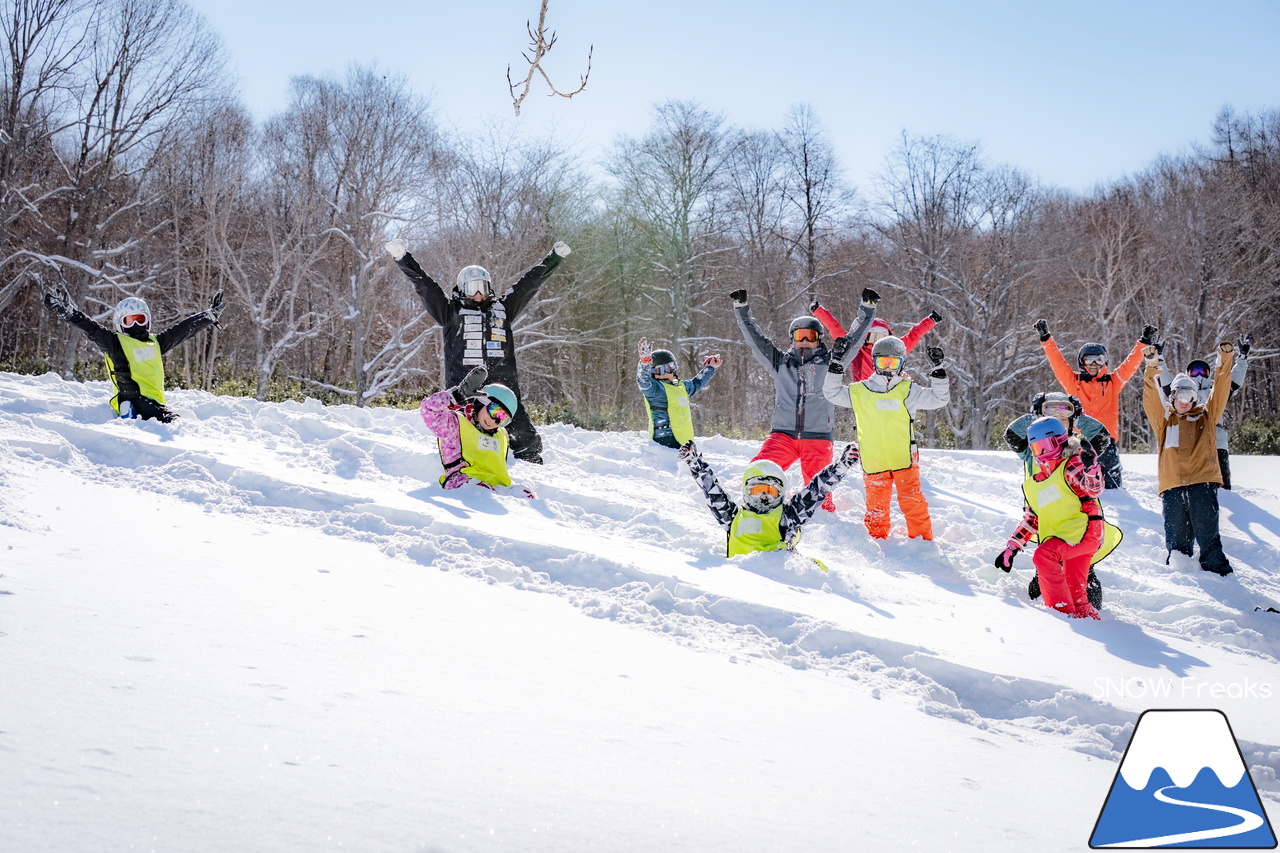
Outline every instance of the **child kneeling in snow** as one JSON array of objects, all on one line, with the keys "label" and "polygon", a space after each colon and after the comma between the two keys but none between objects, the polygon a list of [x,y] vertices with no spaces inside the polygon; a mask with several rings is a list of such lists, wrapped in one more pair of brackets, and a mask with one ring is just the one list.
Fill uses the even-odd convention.
[{"label": "child kneeling in snow", "polygon": [[1103,472],[1093,447],[1076,436],[1068,436],[1066,427],[1059,418],[1046,416],[1035,420],[1027,430],[1027,441],[1040,470],[1026,476],[1023,486],[1025,504],[1024,517],[994,564],[1007,573],[1011,570],[1014,556],[1034,538],[1039,540],[1033,558],[1045,605],[1077,618],[1101,618],[1089,599],[1086,587],[1090,566],[1112,551],[1122,538],[1119,530],[1105,521],[1097,496],[1104,490]]},{"label": "child kneeling in snow", "polygon": [[742,505],[736,504],[719,483],[714,472],[691,440],[680,446],[679,457],[689,465],[692,475],[702,489],[712,512],[728,534],[726,556],[735,556],[749,553],[793,548],[799,537],[802,525],[809,520],[828,494],[851,469],[858,459],[858,447],[852,443],[847,445],[838,459],[815,474],[806,486],[784,501],[784,470],[772,460],[757,460],[749,464],[743,476]]},{"label": "child kneeling in snow", "polygon": [[508,437],[506,428],[519,406],[516,396],[507,386],[497,383],[483,385],[488,375],[484,367],[477,366],[470,371],[458,386],[438,392],[424,399],[419,407],[423,421],[437,438],[444,473],[439,480],[444,489],[456,489],[470,482],[503,493],[535,496],[528,489],[510,490],[512,483],[507,467]]}]

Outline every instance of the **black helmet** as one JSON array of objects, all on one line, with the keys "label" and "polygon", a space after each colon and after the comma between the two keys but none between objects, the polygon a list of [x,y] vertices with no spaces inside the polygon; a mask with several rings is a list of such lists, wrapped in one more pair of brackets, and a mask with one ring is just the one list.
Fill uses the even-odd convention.
[{"label": "black helmet", "polygon": [[1103,365],[1107,364],[1108,355],[1106,347],[1100,343],[1088,343],[1081,347],[1078,353],[1077,360],[1078,370],[1084,371],[1084,361],[1086,357],[1095,356],[1101,356]]},{"label": "black helmet", "polygon": [[651,374],[671,372],[667,370],[659,370],[658,368],[668,365],[672,365],[673,369],[677,365],[677,361],[673,353],[664,349],[660,349],[652,352],[650,367]]},{"label": "black helmet", "polygon": [[1072,419],[1078,418],[1082,413],[1082,404],[1077,396],[1058,391],[1052,392],[1039,392],[1032,398],[1031,405],[1032,413],[1039,417],[1044,415],[1043,407],[1046,402],[1069,402],[1073,408]]},{"label": "black helmet", "polygon": [[788,335],[794,336],[795,331],[799,329],[810,329],[816,331],[821,339],[823,328],[820,322],[816,317],[808,315],[804,315],[796,318],[791,322]]}]

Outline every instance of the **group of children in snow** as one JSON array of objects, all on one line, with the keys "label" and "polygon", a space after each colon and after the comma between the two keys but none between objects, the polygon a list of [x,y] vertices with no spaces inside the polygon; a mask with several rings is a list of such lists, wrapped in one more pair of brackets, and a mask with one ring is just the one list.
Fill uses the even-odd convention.
[{"label": "group of children in snow", "polygon": [[[928,504],[921,490],[913,420],[918,411],[944,407],[950,398],[942,348],[925,347],[932,368],[926,376],[905,371],[905,358],[942,317],[935,310],[899,338],[875,313],[879,295],[867,288],[851,332],[816,301],[790,325],[788,349],[778,349],[756,325],[743,289],[731,293],[736,320],[753,356],[774,380],[775,403],[768,437],[743,474],[740,504],[728,494],[695,446],[690,400],[712,380],[722,359],[709,355],[695,378],[680,381],[675,356],[640,340],[636,382],[644,398],[652,441],[678,450],[727,535],[727,555],[793,548],[819,506],[834,512],[831,492],[856,463],[862,467],[866,497],[864,525],[874,539],[890,534],[889,503],[895,488],[910,538],[933,539]],[[1174,377],[1162,364],[1163,343],[1148,325],[1126,360],[1112,373],[1102,344],[1085,344],[1072,370],[1041,319],[1034,325],[1062,391],[1036,394],[1030,412],[1009,424],[1005,439],[1024,462],[1024,516],[994,564],[1008,573],[1017,553],[1036,542],[1031,598],[1042,596],[1047,606],[1076,617],[1098,618],[1102,590],[1092,567],[1115,548],[1122,534],[1104,518],[1099,496],[1105,488],[1122,487],[1117,445],[1120,391],[1141,364],[1146,365],[1143,404],[1158,440],[1159,474],[1167,548],[1190,556],[1197,543],[1201,568],[1224,575],[1232,572],[1219,538],[1217,488],[1231,488],[1223,417],[1229,396],[1243,383],[1250,338],[1219,344],[1215,366],[1198,359]],[[520,400],[511,323],[571,250],[563,241],[501,296],[495,295],[490,274],[480,265],[463,268],[450,295],[425,273],[400,240],[385,246],[443,332],[445,389],[422,400],[419,413],[438,441],[445,490],[468,484],[533,497],[531,490],[511,486],[507,455],[540,465],[542,443]],[[150,311],[143,298],[129,297],[116,304],[110,331],[77,309],[64,293],[45,293],[44,304],[56,316],[82,330],[103,352],[115,392],[110,402],[120,416],[171,421],[178,416],[165,405],[163,353],[217,322],[224,305],[220,290],[209,308],[153,336]],[[837,404],[854,412],[857,436],[833,462],[834,411]],[[805,485],[790,497],[784,495],[786,470],[798,461]],[[835,340],[829,349],[823,341],[824,328]]]}]

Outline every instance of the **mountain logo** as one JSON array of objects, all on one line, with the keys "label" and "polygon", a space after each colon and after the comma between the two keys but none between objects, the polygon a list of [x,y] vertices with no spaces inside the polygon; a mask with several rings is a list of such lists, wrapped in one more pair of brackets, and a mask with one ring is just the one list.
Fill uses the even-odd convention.
[{"label": "mountain logo", "polygon": [[1274,849],[1278,844],[1227,718],[1218,710],[1147,710],[1140,717],[1096,823],[1089,844],[1090,848],[1197,848]]}]

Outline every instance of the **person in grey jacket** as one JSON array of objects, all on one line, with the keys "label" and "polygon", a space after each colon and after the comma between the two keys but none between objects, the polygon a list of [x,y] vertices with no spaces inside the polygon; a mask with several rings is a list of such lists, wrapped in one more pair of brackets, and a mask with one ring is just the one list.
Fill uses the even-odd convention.
[{"label": "person in grey jacket", "polygon": [[[822,324],[813,316],[800,316],[790,323],[790,347],[784,351],[777,348],[763,333],[751,315],[745,288],[730,293],[739,327],[756,360],[772,375],[775,391],[775,403],[769,435],[752,461],[765,459],[775,462],[785,470],[799,460],[805,484],[831,462],[834,433],[834,407],[823,394],[823,382],[833,354],[822,341]],[[879,295],[868,287],[863,290],[855,327],[847,339],[862,341],[871,325]],[[828,494],[823,503],[825,510],[834,511],[834,504]]]}]

